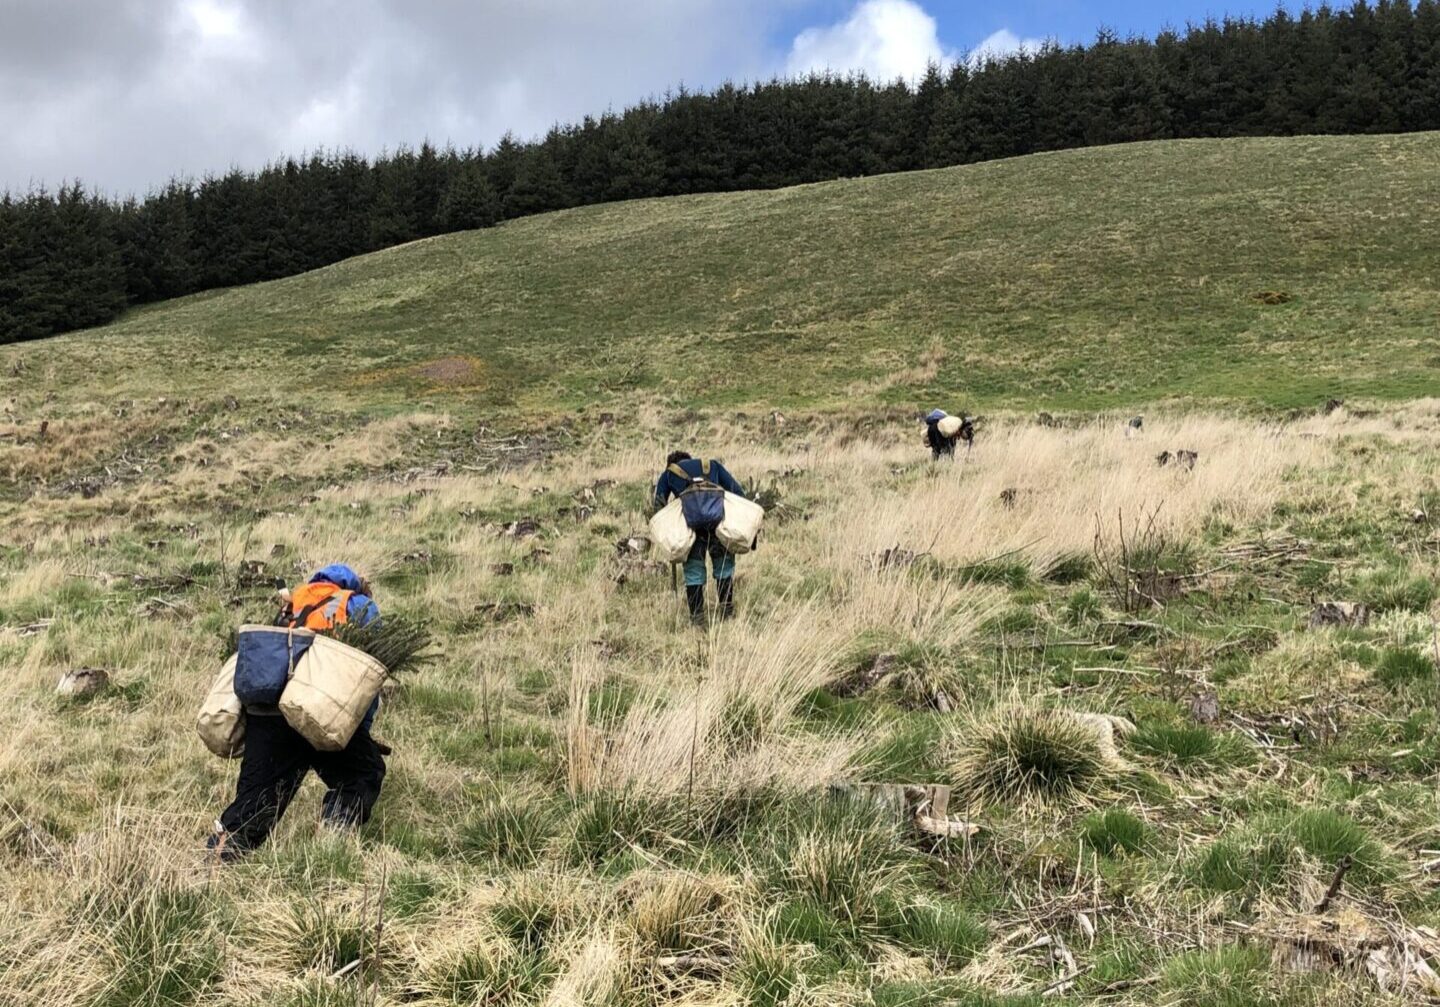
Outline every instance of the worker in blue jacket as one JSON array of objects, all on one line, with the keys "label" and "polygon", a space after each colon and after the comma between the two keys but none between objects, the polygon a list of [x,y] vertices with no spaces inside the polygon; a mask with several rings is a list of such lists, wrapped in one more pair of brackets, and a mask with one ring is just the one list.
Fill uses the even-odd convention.
[{"label": "worker in blue jacket", "polygon": [[[687,512],[687,521],[696,533],[696,540],[683,564],[687,605],[692,623],[703,626],[705,619],[706,556],[709,555],[715,581],[720,616],[727,619],[734,616],[734,557],[714,533],[721,515],[711,515],[711,519],[694,520]],[[668,456],[665,470],[660,475],[656,485],[653,503],[656,511],[664,507],[670,499],[707,486],[745,497],[744,488],[718,460],[702,461],[683,451],[676,451]]]},{"label": "worker in blue jacket", "polygon": [[[246,705],[246,734],[235,799],[222,813],[207,844],[225,862],[233,861],[261,846],[285,812],[307,773],[313,769],[327,787],[322,806],[322,821],[335,826],[357,826],[366,823],[378,798],[386,769],[383,757],[389,750],[371,736],[370,729],[379,705],[378,696],[346,747],[337,753],[317,750],[287,722],[277,706],[269,703]],[[347,565],[335,564],[321,569],[306,583],[285,594],[286,603],[275,623],[324,633],[344,624],[366,625],[380,618],[368,581]]]}]

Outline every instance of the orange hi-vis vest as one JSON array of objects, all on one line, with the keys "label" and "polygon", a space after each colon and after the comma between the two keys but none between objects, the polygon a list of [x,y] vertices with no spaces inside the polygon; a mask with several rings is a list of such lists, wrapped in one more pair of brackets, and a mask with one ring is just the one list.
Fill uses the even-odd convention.
[{"label": "orange hi-vis vest", "polygon": [[291,596],[288,622],[291,627],[302,628],[323,632],[348,622],[348,604],[353,592],[327,582],[316,582],[306,584],[293,590]]}]

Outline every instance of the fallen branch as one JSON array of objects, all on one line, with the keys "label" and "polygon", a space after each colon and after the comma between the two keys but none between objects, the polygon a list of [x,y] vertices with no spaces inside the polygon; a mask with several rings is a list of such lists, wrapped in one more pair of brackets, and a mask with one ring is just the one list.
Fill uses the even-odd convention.
[{"label": "fallen branch", "polygon": [[1314,910],[1315,914],[1322,914],[1326,912],[1339,892],[1346,874],[1353,865],[1353,855],[1345,854],[1337,865],[1335,873],[1324,897]]},{"label": "fallen branch", "polygon": [[978,825],[964,820],[951,818],[938,818],[923,814],[917,814],[913,819],[913,823],[920,832],[944,838],[969,838],[981,831]]}]

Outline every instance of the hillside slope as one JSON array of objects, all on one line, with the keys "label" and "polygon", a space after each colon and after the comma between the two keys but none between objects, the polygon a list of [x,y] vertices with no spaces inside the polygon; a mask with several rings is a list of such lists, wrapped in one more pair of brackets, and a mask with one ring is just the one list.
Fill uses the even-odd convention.
[{"label": "hillside slope", "polygon": [[[403,246],[290,279],[188,298],[138,311],[109,327],[3,351],[6,368],[19,357],[65,395],[102,367],[114,395],[164,394],[167,389],[223,390],[239,368],[270,370],[280,390],[314,388],[314,364],[324,362],[329,390],[374,404],[427,391],[449,391],[487,407],[562,408],[635,392],[699,404],[819,405],[857,398],[904,403],[941,398],[980,405],[1091,408],[1180,396],[1294,404],[1331,395],[1408,397],[1440,383],[1440,133],[1395,137],[1260,139],[1139,144],[771,191],[644,201],[563,212]],[[1260,304],[1261,292],[1281,292],[1289,303]]]}]

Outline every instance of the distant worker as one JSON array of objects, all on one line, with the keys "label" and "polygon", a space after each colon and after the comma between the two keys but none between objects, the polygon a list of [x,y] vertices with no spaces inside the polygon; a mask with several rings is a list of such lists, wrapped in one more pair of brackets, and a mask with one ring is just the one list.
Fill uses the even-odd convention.
[{"label": "distant worker", "polygon": [[963,441],[969,450],[973,443],[975,431],[973,418],[967,417],[952,417],[943,410],[936,409],[925,417],[926,426],[925,439],[932,452],[932,459],[953,458],[957,442]]},{"label": "distant worker", "polygon": [[[313,769],[328,788],[323,801],[322,822],[339,827],[359,826],[367,822],[379,795],[386,769],[383,757],[389,751],[371,736],[370,729],[379,705],[378,696],[345,749],[334,752],[317,750],[287,722],[277,706],[247,706],[244,748],[235,799],[222,813],[206,845],[225,862],[232,862],[261,846],[282,817],[308,771]],[[323,568],[307,583],[281,595],[286,604],[276,620],[276,626],[308,629],[323,633],[345,624],[366,625],[380,617],[368,581],[348,566],[336,564]]]},{"label": "distant worker", "polygon": [[702,461],[683,451],[675,451],[668,456],[666,470],[659,475],[652,504],[657,512],[673,497],[679,497],[686,512],[686,521],[696,534],[696,540],[683,564],[687,606],[692,624],[703,625],[705,620],[706,555],[710,556],[714,576],[720,617],[727,619],[734,616],[734,557],[714,533],[723,518],[723,491],[745,498],[745,490],[718,460]]}]

